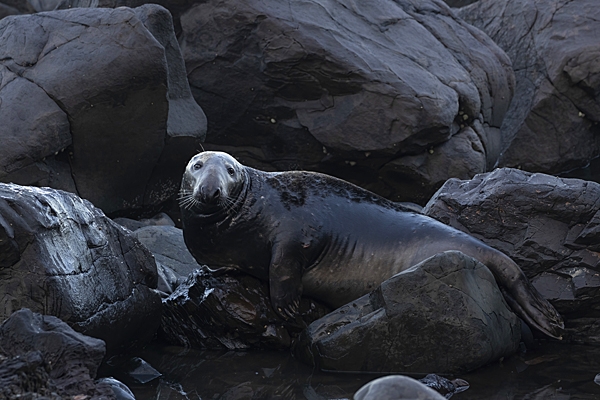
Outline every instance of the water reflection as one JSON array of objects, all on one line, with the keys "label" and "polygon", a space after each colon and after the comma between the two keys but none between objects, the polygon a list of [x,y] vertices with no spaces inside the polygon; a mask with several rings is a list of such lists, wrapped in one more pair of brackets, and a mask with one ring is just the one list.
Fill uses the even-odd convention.
[{"label": "water reflection", "polygon": [[[364,384],[382,375],[379,374],[344,374],[319,372],[297,362],[286,352],[253,351],[249,352],[226,352],[204,351],[168,346],[155,345],[135,354],[145,360],[164,375],[148,384],[140,384],[123,376],[116,377],[127,383],[138,399],[182,400],[187,399],[349,399]],[[600,348],[587,346],[546,343],[535,351],[522,354],[480,369],[472,373],[456,376],[469,382],[471,386],[467,391],[455,395],[452,400],[489,399],[552,399],[569,400],[600,399],[600,386],[594,383],[595,376],[600,372]],[[118,370],[105,372],[118,375]]]}]

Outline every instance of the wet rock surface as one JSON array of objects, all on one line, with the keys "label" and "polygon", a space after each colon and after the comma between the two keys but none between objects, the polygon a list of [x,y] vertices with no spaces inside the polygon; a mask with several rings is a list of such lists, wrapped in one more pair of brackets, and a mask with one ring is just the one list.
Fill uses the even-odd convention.
[{"label": "wet rock surface", "polygon": [[244,164],[267,170],[305,169],[326,172],[360,184],[391,199],[424,202],[450,176],[469,177],[495,163],[499,150],[499,129],[512,96],[513,75],[508,58],[489,38],[457,18],[447,5],[439,1],[380,1],[375,3],[270,1],[254,2],[214,0],[197,4],[181,15],[182,33],[180,39],[193,94],[208,116],[210,126],[205,148],[228,151],[238,157]]},{"label": "wet rock surface", "polygon": [[292,336],[296,335],[304,326],[327,313],[328,309],[304,297],[300,303],[299,316],[294,322],[285,322],[272,310],[267,283],[245,274],[215,276],[203,268],[195,271],[167,298],[163,300],[163,313],[160,330],[160,337],[168,343],[195,348],[240,350],[254,348],[283,350],[290,347]]},{"label": "wet rock surface", "polygon": [[65,323],[56,317],[37,314],[27,309],[23,309],[14,313],[0,325],[0,398],[37,398],[41,396],[54,399],[76,396],[85,396],[92,399],[116,399],[113,390],[106,382],[95,382],[96,374],[105,353],[105,345],[103,341],[77,333]]},{"label": "wet rock surface", "polygon": [[508,55],[512,62],[516,78],[515,95],[501,127],[504,152],[499,161],[499,166],[516,167],[535,172],[558,173],[586,165],[590,160],[600,155],[599,125],[600,117],[600,66],[597,61],[600,50],[600,8],[595,0],[570,1],[566,0],[537,1],[533,0],[481,0],[456,12],[470,24],[484,30]]},{"label": "wet rock surface", "polygon": [[340,371],[421,372],[425,371],[448,372],[469,371],[516,352],[520,339],[520,321],[508,308],[490,271],[482,264],[460,252],[450,251],[431,257],[416,266],[385,281],[374,291],[336,310],[311,324],[300,337],[293,351],[300,360],[323,370]]},{"label": "wet rock surface", "polygon": [[0,125],[0,180],[27,185],[49,186],[73,192],[89,200],[108,213],[131,211],[159,205],[176,193],[186,160],[197,150],[197,142],[205,136],[206,118],[191,96],[183,63],[168,11],[158,5],[146,5],[138,8],[98,9],[82,8],[3,18],[0,22]]},{"label": "wet rock surface", "polygon": [[559,178],[543,174],[535,174],[507,168],[479,175],[469,181],[449,180],[436,194],[424,209],[424,213],[456,228],[467,232],[508,255],[520,266],[541,294],[552,303],[565,319],[567,339],[584,343],[599,343],[600,328],[595,321],[600,315],[600,292],[599,265],[600,236],[599,232],[600,184],[576,179]]},{"label": "wet rock surface", "polygon": [[156,265],[150,252],[134,238],[131,233],[109,219],[97,208],[73,194],[46,188],[25,187],[11,184],[0,184],[0,266],[4,272],[0,280],[0,320],[4,320],[22,307],[27,307],[36,312],[57,316],[82,333],[103,339],[110,350],[138,341],[143,342],[151,338],[158,326],[161,307],[160,296],[154,291],[157,281]]}]

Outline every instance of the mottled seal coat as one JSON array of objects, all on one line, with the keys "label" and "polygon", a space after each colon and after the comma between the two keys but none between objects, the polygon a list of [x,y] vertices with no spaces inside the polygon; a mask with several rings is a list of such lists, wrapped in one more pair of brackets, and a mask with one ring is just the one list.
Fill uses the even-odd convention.
[{"label": "mottled seal coat", "polygon": [[180,201],[186,246],[200,264],[237,269],[269,282],[272,305],[281,316],[295,316],[301,294],[320,300],[333,307],[338,307],[371,291],[386,279],[438,253],[448,250],[458,250],[482,262],[491,270],[514,311],[532,326],[552,337],[559,338],[563,328],[562,318],[530,283],[519,267],[507,256],[471,236],[424,215],[409,211],[402,206],[342,180],[319,173],[299,171],[283,172],[265,172],[244,166],[227,153],[206,151],[194,156],[188,164],[182,180]]}]

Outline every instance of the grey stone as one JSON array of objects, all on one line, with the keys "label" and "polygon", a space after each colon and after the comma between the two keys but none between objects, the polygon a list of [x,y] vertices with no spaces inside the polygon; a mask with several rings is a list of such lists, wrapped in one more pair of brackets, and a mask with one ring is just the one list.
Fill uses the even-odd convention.
[{"label": "grey stone", "polygon": [[542,2],[531,0],[480,0],[456,12],[468,22],[486,32],[511,57],[516,78],[515,95],[501,127],[503,153],[499,160],[499,166],[521,168],[529,171],[555,174],[586,165],[592,159],[600,155],[599,123],[600,119],[600,67],[598,60],[600,53],[600,9],[596,0],[569,1],[565,0],[551,0]]},{"label": "grey stone", "polygon": [[[65,323],[56,317],[37,314],[28,309],[23,309],[14,313],[0,325],[0,383],[0,398],[37,398],[43,396],[54,399],[57,395],[66,398],[83,395],[92,399],[115,399],[113,392],[107,384],[93,381],[105,354],[105,343],[101,340],[86,336],[75,331]],[[12,370],[12,374],[7,373]]]},{"label": "grey stone", "polygon": [[[265,170],[305,169],[325,172],[362,185],[393,200],[425,202],[440,184],[451,176],[469,177],[494,165],[500,150],[499,129],[512,96],[514,78],[508,57],[482,32],[465,23],[442,1],[383,0],[375,3],[340,0],[331,2],[270,0],[261,2],[229,0],[197,3],[181,16],[182,32],[180,39],[193,94],[206,113],[211,125],[205,148],[230,152],[245,164]],[[448,168],[447,159],[461,159],[465,155],[469,161]]]},{"label": "grey stone", "polygon": [[182,230],[173,226],[147,226],[136,230],[133,234],[138,240],[152,252],[157,262],[160,272],[163,287],[158,288],[169,294],[195,270],[201,268],[187,248],[184,241]]},{"label": "grey stone", "polygon": [[46,185],[73,192],[91,201],[108,213],[128,212],[157,206],[176,194],[186,161],[198,150],[198,143],[205,136],[206,122],[204,114],[191,96],[180,52],[173,32],[171,16],[166,9],[156,5],[146,5],[137,9],[82,8],[6,17],[0,22],[0,116],[5,123],[0,128],[1,142],[11,144],[0,149],[0,180],[27,185]]},{"label": "grey stone", "polygon": [[36,312],[57,316],[82,333],[103,339],[110,350],[150,339],[158,326],[161,309],[160,297],[155,291],[157,276],[155,261],[147,249],[127,230],[106,217],[100,210],[73,194],[46,188],[25,187],[11,184],[0,184],[0,266],[5,273],[0,280],[0,321],[5,319],[24,306]]},{"label": "grey stone", "polygon": [[520,339],[520,322],[508,307],[490,271],[482,264],[460,252],[449,251],[432,257],[385,281],[374,291],[336,310],[311,324],[300,337],[293,351],[300,360],[324,370],[344,371],[405,372],[436,371],[450,373],[469,371],[516,352]]},{"label": "grey stone", "polygon": [[423,213],[472,235],[510,256],[523,270],[541,294],[552,303],[565,319],[566,338],[582,343],[598,343],[600,328],[577,321],[600,317],[600,269],[598,251],[600,247],[600,237],[597,233],[600,202],[600,184],[577,179],[560,178],[540,173],[535,174],[513,169],[505,168],[486,174],[481,174],[468,181],[450,180],[437,192],[424,209]]},{"label": "grey stone", "polygon": [[3,4],[0,3],[0,19],[1,19],[9,15],[17,15],[21,13],[16,8]]}]

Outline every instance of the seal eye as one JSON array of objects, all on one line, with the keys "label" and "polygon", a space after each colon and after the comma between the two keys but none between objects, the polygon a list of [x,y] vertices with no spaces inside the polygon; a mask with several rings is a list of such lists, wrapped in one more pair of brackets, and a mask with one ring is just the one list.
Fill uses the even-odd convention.
[{"label": "seal eye", "polygon": [[203,164],[199,162],[195,164],[194,164],[192,168],[194,169],[192,170],[197,170],[201,169],[203,165],[201,165]]},{"label": "seal eye", "polygon": [[234,168],[232,167],[228,167],[227,169],[227,173],[228,172],[230,176],[233,176],[235,172]]}]

